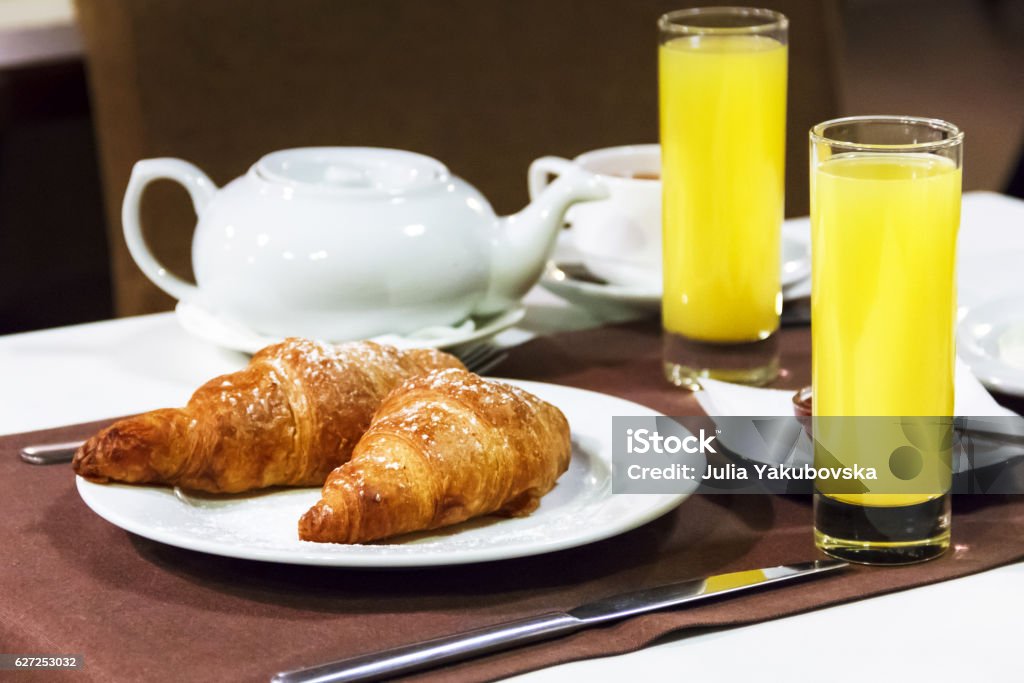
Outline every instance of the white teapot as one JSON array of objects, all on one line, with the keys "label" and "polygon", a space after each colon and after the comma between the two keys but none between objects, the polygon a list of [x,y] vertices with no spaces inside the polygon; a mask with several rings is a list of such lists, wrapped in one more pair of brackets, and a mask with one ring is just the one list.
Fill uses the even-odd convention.
[{"label": "white teapot", "polygon": [[[320,147],[282,150],[264,156],[243,175],[219,189],[199,168],[183,160],[168,158],[142,160],[135,164],[122,206],[123,230],[131,255],[150,280],[177,300],[197,303],[265,334],[306,336],[337,341],[371,337],[387,333],[406,334],[429,326],[455,324],[474,314],[498,313],[515,304],[539,279],[569,205],[607,196],[602,181],[585,171],[563,173],[520,213],[499,219],[483,195],[436,160],[413,152],[375,148]],[[178,181],[189,191],[198,219],[191,252],[197,286],[176,277],[161,266],[144,242],[139,217],[139,202],[147,183],[162,178]]]}]

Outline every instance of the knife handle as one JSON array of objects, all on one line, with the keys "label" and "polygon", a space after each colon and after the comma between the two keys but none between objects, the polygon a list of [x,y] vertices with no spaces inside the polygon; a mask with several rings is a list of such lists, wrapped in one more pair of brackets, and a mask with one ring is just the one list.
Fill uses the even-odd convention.
[{"label": "knife handle", "polygon": [[376,681],[474,657],[537,641],[563,636],[585,627],[582,621],[563,612],[556,612],[504,623],[395,648],[372,654],[353,657],[303,669],[278,673],[271,679],[272,683],[352,683],[358,681]]}]

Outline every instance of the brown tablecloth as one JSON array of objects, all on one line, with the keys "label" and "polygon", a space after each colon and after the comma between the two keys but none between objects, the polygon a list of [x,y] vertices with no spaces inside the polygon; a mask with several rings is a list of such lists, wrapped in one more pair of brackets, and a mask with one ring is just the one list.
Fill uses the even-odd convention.
[{"label": "brown tablecloth", "polygon": [[[19,673],[12,680],[262,680],[274,672],[575,605],[610,593],[716,573],[813,559],[810,504],[803,498],[717,495],[691,498],[674,512],[630,533],[585,547],[537,557],[463,567],[381,571],[294,567],[229,559],[169,547],[131,535],[98,518],[79,501],[68,466],[33,467],[19,462],[15,452],[24,444],[86,436],[97,424],[0,438],[0,653],[85,654],[83,671]],[[839,576],[685,610],[662,612],[426,674],[416,680],[474,681],[488,680],[575,659],[628,652],[678,629],[754,622],[977,572],[1024,558],[1024,500],[992,497],[956,499],[953,552],[941,560],[905,568],[855,568]],[[568,384],[622,396],[671,414],[699,414],[693,396],[668,387],[660,377],[659,336],[654,326],[638,324],[540,338],[516,349],[497,374]],[[807,382],[808,330],[792,328],[781,333],[784,372],[778,386],[795,387]]]}]

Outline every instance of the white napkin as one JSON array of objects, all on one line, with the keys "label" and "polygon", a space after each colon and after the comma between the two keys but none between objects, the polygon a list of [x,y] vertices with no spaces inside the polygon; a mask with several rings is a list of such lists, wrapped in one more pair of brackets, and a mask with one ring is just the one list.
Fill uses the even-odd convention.
[{"label": "white napkin", "polygon": [[[713,416],[793,416],[793,390],[762,389],[708,379],[701,379],[703,390],[696,393],[696,398],[706,413]],[[956,365],[954,415],[959,416],[986,416],[1015,415],[1017,414],[999,405],[965,365],[958,359]]]}]

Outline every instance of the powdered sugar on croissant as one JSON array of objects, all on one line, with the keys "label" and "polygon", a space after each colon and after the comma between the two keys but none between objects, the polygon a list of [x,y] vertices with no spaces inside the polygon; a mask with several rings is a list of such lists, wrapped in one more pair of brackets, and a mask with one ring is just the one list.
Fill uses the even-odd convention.
[{"label": "powdered sugar on croissant", "polygon": [[440,368],[462,368],[455,357],[435,350],[402,350],[369,342],[356,342],[335,346],[303,339],[291,338],[256,352],[248,366],[239,372],[215,378],[198,389],[184,408],[159,410],[118,421],[89,440],[76,454],[73,465],[76,473],[91,480],[170,485],[216,493],[235,493],[278,485],[319,487],[334,468],[347,460],[385,396],[405,380]]},{"label": "powdered sugar on croissant", "polygon": [[513,516],[529,515],[568,467],[571,455],[570,434],[566,419],[559,409],[516,387],[483,378],[463,370],[449,369],[409,380],[388,395],[349,460],[329,475],[320,500],[299,521],[300,539],[324,542],[361,543],[409,532],[442,527],[491,513]]}]

